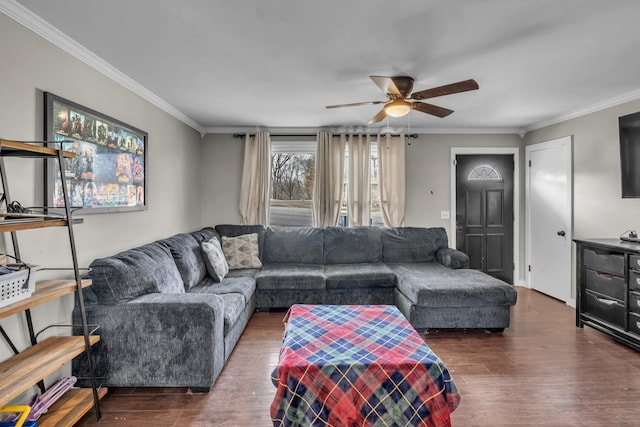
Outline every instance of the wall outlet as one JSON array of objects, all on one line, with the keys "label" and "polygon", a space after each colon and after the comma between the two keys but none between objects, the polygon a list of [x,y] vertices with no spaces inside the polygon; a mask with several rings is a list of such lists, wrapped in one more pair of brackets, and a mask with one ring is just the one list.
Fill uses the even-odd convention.
[{"label": "wall outlet", "polygon": [[442,220],[446,220],[450,219],[450,211],[441,211],[441,218]]}]

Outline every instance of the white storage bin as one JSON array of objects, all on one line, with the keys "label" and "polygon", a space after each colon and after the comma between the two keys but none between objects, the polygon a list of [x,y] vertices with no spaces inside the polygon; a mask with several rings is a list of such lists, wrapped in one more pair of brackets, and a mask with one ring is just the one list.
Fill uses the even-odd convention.
[{"label": "white storage bin", "polygon": [[[27,298],[31,296],[35,289],[36,279],[35,281],[36,272],[41,268],[38,266],[31,265],[27,268],[11,273],[0,275],[0,307],[8,305]],[[24,284],[28,281],[27,287],[25,289]]]}]

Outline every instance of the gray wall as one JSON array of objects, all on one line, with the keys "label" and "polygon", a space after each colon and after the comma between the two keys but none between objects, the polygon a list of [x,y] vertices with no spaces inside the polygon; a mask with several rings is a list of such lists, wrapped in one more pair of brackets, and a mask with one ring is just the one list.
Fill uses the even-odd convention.
[{"label": "gray wall", "polygon": [[624,115],[640,111],[640,100],[613,107],[554,125],[530,132],[525,136],[524,143],[528,145],[565,136],[573,135],[573,229],[575,238],[617,237],[626,230],[640,228],[640,199],[622,199],[621,194],[618,117]]},{"label": "gray wall", "polygon": [[[200,134],[40,37],[0,13],[0,118],[0,137],[7,139],[28,140],[41,140],[43,136],[43,91],[49,91],[128,123],[149,133],[147,178],[148,186],[149,209],[141,212],[92,215],[84,216],[85,222],[75,228],[78,257],[81,266],[87,266],[93,259],[179,232],[195,230],[200,224],[201,199],[199,165],[201,142]],[[71,267],[69,245],[65,228],[19,232],[18,236],[23,258],[29,262],[48,267]],[[41,205],[43,196],[43,177],[41,160],[8,159],[6,163],[12,198],[25,206]],[[69,323],[73,301],[71,295],[32,309],[36,331],[52,323]],[[1,324],[22,349],[26,345],[26,334],[22,314],[0,320]],[[8,347],[0,340],[0,361],[12,354]],[[69,331],[57,329],[43,335],[65,334]]]},{"label": "gray wall", "polygon": [[[524,139],[525,146],[566,136],[573,136],[573,238],[614,238],[630,229],[640,229],[640,199],[622,199],[621,194],[621,186],[618,117],[624,115],[640,111],[640,99],[529,132]],[[572,273],[571,295],[576,296],[575,243],[572,247]]]},{"label": "gray wall", "polygon": [[416,139],[411,139],[409,144],[406,148],[406,216],[405,222],[407,226],[443,226],[450,232],[450,220],[440,220],[440,211],[451,209],[451,147],[520,147],[521,143],[520,137],[516,135],[472,135],[456,134],[454,135],[421,135]]},{"label": "gray wall", "polygon": [[[442,226],[449,230],[450,220],[440,220],[440,210],[450,210],[451,204],[451,161],[451,147],[521,147],[521,137],[514,135],[433,135],[421,135],[416,139],[410,139],[406,149],[406,214],[405,225],[410,226]],[[237,223],[241,220],[238,209],[243,160],[244,142],[228,134],[209,134],[203,139],[202,160],[202,186],[204,196],[202,206],[202,225],[209,225],[215,223]],[[525,195],[521,189],[521,199]]]}]

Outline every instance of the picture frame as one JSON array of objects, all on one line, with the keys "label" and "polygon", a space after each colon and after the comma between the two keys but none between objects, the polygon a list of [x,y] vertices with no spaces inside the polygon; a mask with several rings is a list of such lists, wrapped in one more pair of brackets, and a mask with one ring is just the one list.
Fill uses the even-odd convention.
[{"label": "picture frame", "polygon": [[64,182],[67,187],[71,208],[79,214],[90,213],[123,212],[144,210],[148,208],[147,170],[148,133],[116,119],[51,93],[45,91],[44,114],[45,140],[50,142],[49,146],[76,153],[76,158],[66,159],[63,174],[59,169],[56,161],[50,160],[45,161],[45,194],[44,207],[54,210],[65,207],[62,187],[64,174]]}]

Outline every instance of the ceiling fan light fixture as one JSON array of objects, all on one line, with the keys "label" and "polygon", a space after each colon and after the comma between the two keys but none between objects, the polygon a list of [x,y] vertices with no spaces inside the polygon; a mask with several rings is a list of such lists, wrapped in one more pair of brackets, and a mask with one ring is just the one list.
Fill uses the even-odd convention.
[{"label": "ceiling fan light fixture", "polygon": [[412,104],[402,99],[397,99],[385,104],[384,109],[385,113],[389,116],[394,117],[402,117],[406,115],[410,112],[412,108]]}]

